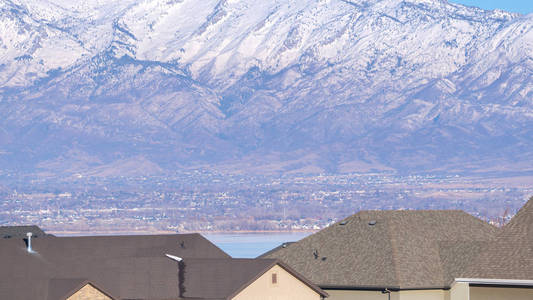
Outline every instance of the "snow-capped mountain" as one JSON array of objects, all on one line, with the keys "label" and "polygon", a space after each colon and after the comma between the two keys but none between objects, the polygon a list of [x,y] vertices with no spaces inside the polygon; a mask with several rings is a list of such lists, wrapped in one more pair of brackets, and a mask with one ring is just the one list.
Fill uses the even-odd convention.
[{"label": "snow-capped mountain", "polygon": [[324,172],[340,172],[396,169],[402,171],[439,170],[457,171],[476,170],[530,170],[533,151],[533,16],[483,10],[449,3],[444,0],[295,0],[291,1],[211,0],[98,0],[81,2],[61,0],[0,0],[0,162],[11,167],[79,172],[138,157],[159,172],[182,167],[208,166],[230,170]]}]

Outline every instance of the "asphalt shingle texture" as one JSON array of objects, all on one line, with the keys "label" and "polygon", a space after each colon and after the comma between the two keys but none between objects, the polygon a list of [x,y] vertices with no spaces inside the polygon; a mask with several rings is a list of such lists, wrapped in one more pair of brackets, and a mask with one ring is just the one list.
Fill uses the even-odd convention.
[{"label": "asphalt shingle texture", "polygon": [[118,299],[179,299],[179,263],[164,256],[170,254],[188,259],[201,258],[210,258],[231,259],[227,254],[198,234],[181,234],[175,235],[126,236],[75,237],[44,237],[36,239],[32,242],[33,253],[28,253],[23,238],[0,239],[0,299],[15,299],[24,300],[47,299],[46,295],[54,297],[68,289],[72,283],[71,279],[86,279]]},{"label": "asphalt shingle texture", "polygon": [[[318,287],[298,275],[293,270],[274,259],[233,259],[199,234],[182,234],[178,235],[118,236],[59,237],[43,236],[32,243],[34,252],[28,252],[23,238],[0,239],[0,299],[27,300],[62,300],[88,282],[116,299],[170,300],[185,299],[226,299],[239,291],[276,264],[280,265],[320,294],[325,295]],[[180,262],[165,256],[167,254],[182,258]]]},{"label": "asphalt shingle texture", "polygon": [[225,299],[237,291],[258,275],[263,273],[275,265],[276,260],[270,259],[187,259],[180,263],[180,271],[183,275],[180,284],[182,297],[189,298],[216,299]]},{"label": "asphalt shingle texture", "polygon": [[462,259],[454,256],[459,253],[467,253],[472,256],[476,248],[493,239],[498,229],[462,211],[362,211],[300,241],[267,253],[261,258],[279,258],[307,278],[322,288],[344,287],[359,288],[381,288],[386,287],[396,289],[442,288],[449,286],[455,276],[465,263]]},{"label": "asphalt shingle texture", "polygon": [[46,233],[37,226],[33,225],[28,225],[30,226],[0,226],[0,239],[19,238],[25,238],[28,232],[32,232],[34,238],[37,237],[41,237],[46,235]]},{"label": "asphalt shingle texture", "polygon": [[526,280],[533,280],[533,198],[531,198],[519,211],[508,224],[504,226],[502,230],[494,241],[485,246],[479,254],[466,269],[461,277],[466,278],[505,279]]}]

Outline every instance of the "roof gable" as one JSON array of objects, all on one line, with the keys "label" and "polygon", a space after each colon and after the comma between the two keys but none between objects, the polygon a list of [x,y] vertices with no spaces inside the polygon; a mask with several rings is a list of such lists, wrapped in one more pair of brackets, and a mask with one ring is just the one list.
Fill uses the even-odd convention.
[{"label": "roof gable", "polygon": [[179,263],[179,277],[180,297],[187,298],[214,299],[225,299],[229,297],[244,286],[248,284],[250,280],[263,273],[275,264],[275,260],[269,259],[262,259],[258,260],[248,259],[185,259]]},{"label": "roof gable", "polygon": [[275,259],[185,259],[179,263],[179,277],[180,297],[185,298],[208,299],[231,299],[251,284],[266,272],[275,266],[278,265],[301,282],[320,295],[327,296],[326,293],[285,264]]},{"label": "roof gable", "polygon": [[48,289],[48,293],[47,300],[64,300],[69,299],[79,293],[83,293],[89,291],[93,294],[91,299],[96,298],[93,296],[101,296],[98,298],[104,299],[108,299],[112,300],[116,299],[98,287],[93,283],[88,280],[84,279],[56,279],[58,278],[49,280]]}]

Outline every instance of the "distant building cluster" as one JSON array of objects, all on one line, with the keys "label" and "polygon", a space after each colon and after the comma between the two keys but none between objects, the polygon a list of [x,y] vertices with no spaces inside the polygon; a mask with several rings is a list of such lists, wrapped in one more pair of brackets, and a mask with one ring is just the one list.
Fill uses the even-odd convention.
[{"label": "distant building cluster", "polygon": [[260,231],[316,231],[360,210],[377,209],[444,209],[457,208],[499,225],[505,224],[533,191],[533,185],[515,185],[452,175],[403,176],[387,174],[296,175],[276,176],[250,176],[221,174],[202,172],[187,172],[171,177],[115,177],[111,178],[87,177],[36,179],[3,175],[0,190],[0,225],[35,224],[54,232],[106,232],[112,228],[117,232],[137,232]]}]

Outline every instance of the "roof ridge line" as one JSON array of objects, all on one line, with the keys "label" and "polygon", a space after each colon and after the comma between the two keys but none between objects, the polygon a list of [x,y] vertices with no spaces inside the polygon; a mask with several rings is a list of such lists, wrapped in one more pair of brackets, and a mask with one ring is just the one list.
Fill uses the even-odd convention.
[{"label": "roof ridge line", "polygon": [[264,259],[267,260],[271,260],[270,264],[267,265],[258,272],[253,278],[244,283],[230,294],[225,299],[229,300],[234,298],[235,297],[247,287],[254,282],[259,278],[266,273],[276,265],[279,263],[279,259]]},{"label": "roof ridge line", "polygon": [[397,258],[399,252],[398,249],[397,245],[396,236],[392,234],[392,223],[388,219],[385,223],[391,246],[392,254],[392,263],[394,270],[394,276],[396,280],[396,285],[401,288],[402,284],[400,278],[400,274],[398,269],[397,266],[398,265]]},{"label": "roof ridge line", "polygon": [[522,218],[522,215],[528,215],[526,214],[528,210],[533,210],[533,197],[530,197],[525,203],[516,213],[508,223],[504,225],[501,229],[503,229],[502,232],[507,230],[505,229],[507,228],[511,228],[515,226],[517,221],[515,220]]}]

